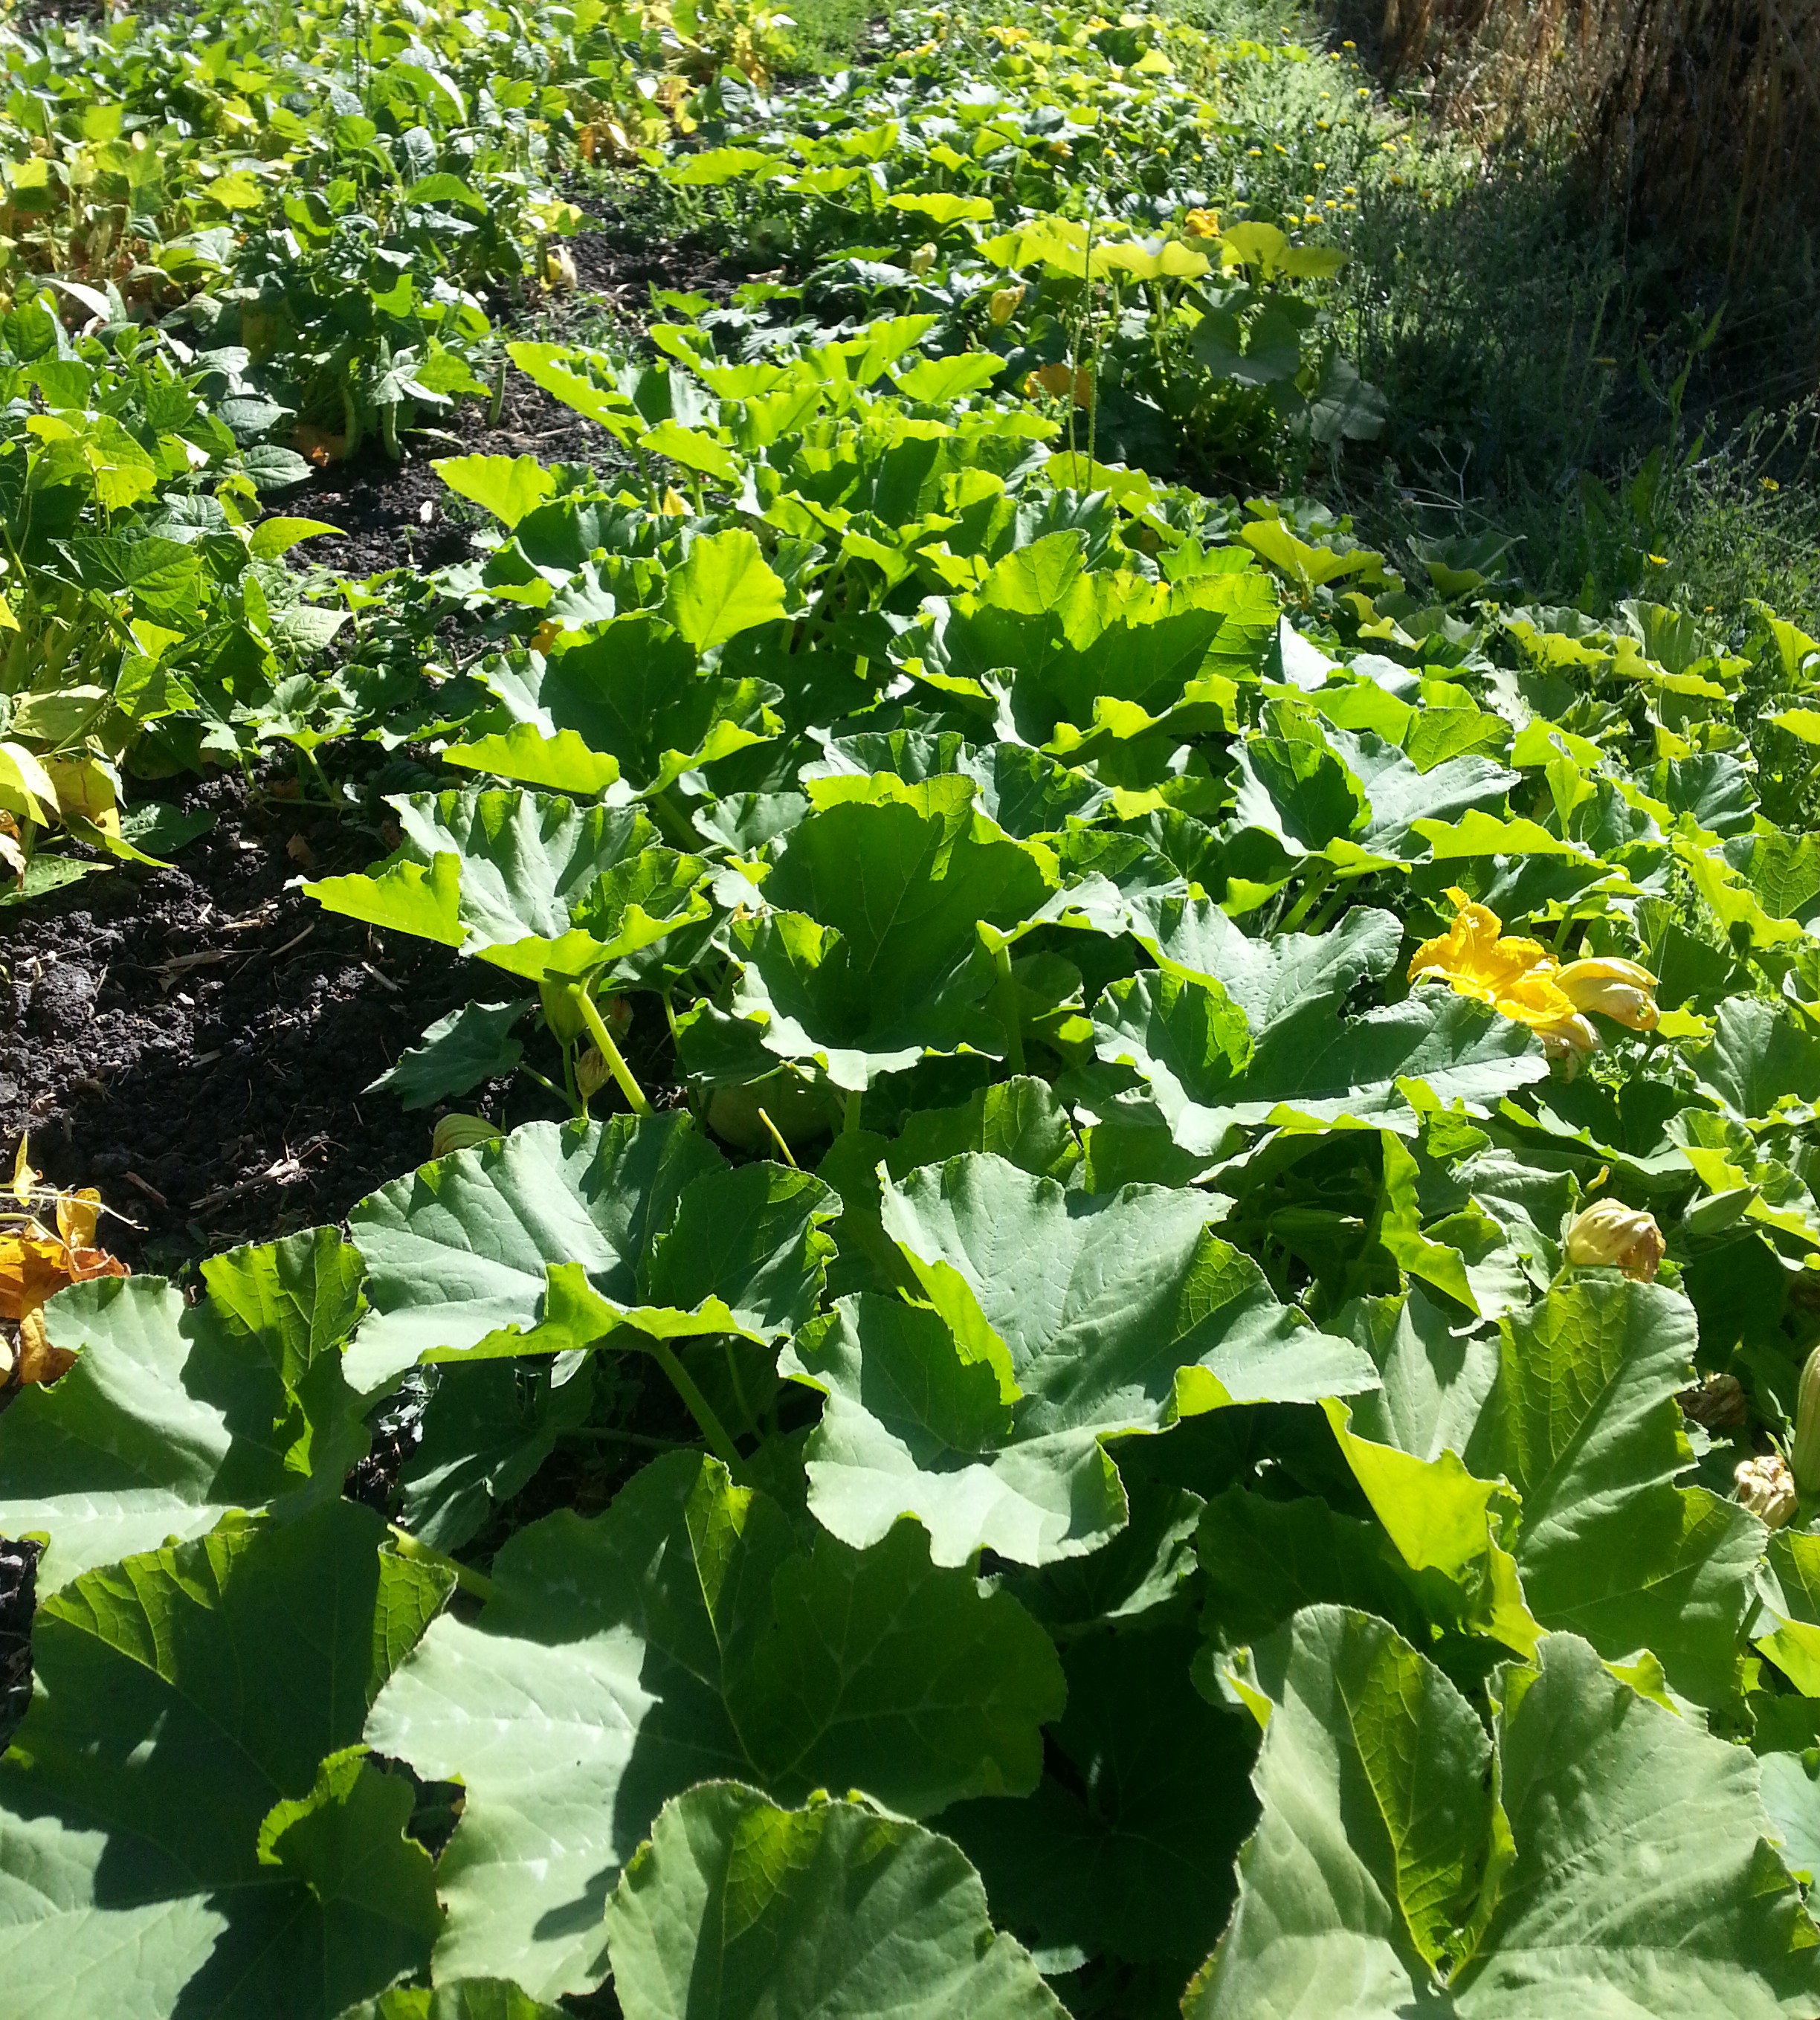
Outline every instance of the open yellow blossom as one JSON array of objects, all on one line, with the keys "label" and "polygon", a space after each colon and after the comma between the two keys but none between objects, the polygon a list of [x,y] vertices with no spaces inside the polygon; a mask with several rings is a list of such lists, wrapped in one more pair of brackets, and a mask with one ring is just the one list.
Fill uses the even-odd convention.
[{"label": "open yellow blossom", "polygon": [[1183,231],[1190,237],[1218,238],[1222,234],[1217,212],[1199,207],[1187,211],[1183,221]]},{"label": "open yellow blossom", "polygon": [[1654,1028],[1657,1014],[1651,994],[1655,979],[1636,964],[1617,959],[1589,959],[1560,967],[1539,941],[1503,935],[1499,916],[1455,888],[1447,892],[1457,910],[1448,932],[1422,943],[1411,963],[1409,979],[1437,979],[1535,1030],[1551,1059],[1573,1059],[1597,1048],[1597,1034],[1582,1012],[1594,1009],[1641,1030]]}]

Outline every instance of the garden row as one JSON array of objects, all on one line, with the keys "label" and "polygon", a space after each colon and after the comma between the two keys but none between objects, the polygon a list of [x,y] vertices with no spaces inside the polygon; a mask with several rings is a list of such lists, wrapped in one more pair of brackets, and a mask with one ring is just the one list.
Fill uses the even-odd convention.
[{"label": "garden row", "polygon": [[[599,431],[591,461],[438,456],[470,554],[358,584],[285,569],[309,522],[258,516],[227,394],[111,319],[76,343],[42,303],[18,305],[20,456],[49,455],[62,366],[106,377],[145,352],[190,402],[165,472],[15,557],[37,607],[88,613],[95,714],[59,737],[14,696],[13,831],[30,892],[81,863],[56,837],[132,848],[130,767],[289,747],[326,783],[360,744],[391,754],[385,859],[305,884],[322,914],[459,955],[470,988],[369,1093],[435,1116],[435,1155],[325,1226],[210,1256],[194,1291],[113,1263],[91,1197],[44,1185],[22,1147],[0,1264],[26,1375],[0,1421],[0,1533],[38,1540],[33,1699],[0,1768],[0,1983],[20,2015],[1020,2015],[1629,2013],[1812,2016],[1820,1950],[1805,1902],[1820,1831],[1820,1274],[1812,1106],[1820,1095],[1820,848],[1808,827],[1820,645],[1771,613],[1526,601],[1495,539],[1376,552],[1308,495],[1383,417],[1346,355],[1334,278],[1391,136],[1345,53],[1217,38],[1152,16],[910,14],[865,67],[772,94],[751,31],[692,90],[616,70],[609,113],[554,63],[605,24],[441,22],[491,67],[483,88],[410,11],[415,56],[358,16],[340,67],[389,159],[415,130],[372,80],[407,71],[458,154],[517,87],[572,96],[502,129],[525,165],[642,147],[638,200],[765,267],[726,299],[659,289],[642,336],[513,336],[461,369],[518,374]],[[155,558],[233,616],[142,601]],[[313,413],[249,352],[249,396]],[[400,241],[395,285],[427,297],[431,268]],[[300,374],[302,323],[266,354]]]}]

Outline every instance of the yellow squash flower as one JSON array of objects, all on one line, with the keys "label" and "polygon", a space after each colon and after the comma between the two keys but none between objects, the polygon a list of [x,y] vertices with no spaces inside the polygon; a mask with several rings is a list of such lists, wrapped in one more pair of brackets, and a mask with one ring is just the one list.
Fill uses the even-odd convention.
[{"label": "yellow squash flower", "polygon": [[1455,990],[1535,1030],[1550,1058],[1575,1057],[1597,1048],[1598,1036],[1582,1012],[1595,1010],[1636,1030],[1651,1030],[1658,1018],[1652,994],[1656,978],[1636,963],[1614,957],[1585,959],[1560,966],[1539,941],[1503,935],[1499,916],[1456,888],[1448,892],[1457,914],[1448,932],[1422,943],[1411,963],[1409,979],[1443,979]]},{"label": "yellow squash flower", "polygon": [[1418,950],[1408,969],[1411,981],[1431,978],[1445,980],[1455,990],[1536,1030],[1550,1057],[1596,1049],[1597,1036],[1571,1001],[1554,984],[1555,964],[1540,942],[1502,934],[1499,917],[1455,888],[1447,893],[1456,906],[1456,917],[1447,933],[1424,943]]},{"label": "yellow squash flower", "polygon": [[1657,978],[1637,963],[1615,957],[1577,960],[1560,968],[1555,979],[1560,990],[1569,997],[1577,1009],[1597,1011],[1633,1029],[1647,1032],[1655,1029],[1660,1014],[1652,996]]}]

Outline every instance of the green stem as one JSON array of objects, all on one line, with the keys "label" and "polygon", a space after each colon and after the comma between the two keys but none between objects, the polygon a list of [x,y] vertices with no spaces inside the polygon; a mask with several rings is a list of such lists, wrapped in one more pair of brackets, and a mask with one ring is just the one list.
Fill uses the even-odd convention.
[{"label": "green stem", "polygon": [[1014,1072],[1020,1075],[1025,1072],[1025,1059],[1016,1001],[1016,986],[1012,968],[1009,942],[1002,942],[994,951],[994,963],[997,976],[994,994],[997,1014],[1005,1032],[1008,1062]]},{"label": "green stem", "polygon": [[694,830],[688,816],[675,801],[670,787],[663,787],[645,796],[645,803],[673,846],[685,854],[694,853],[701,847],[701,837]]},{"label": "green stem", "polygon": [[589,990],[584,985],[576,991],[582,1018],[632,1112],[641,1117],[648,1117],[652,1113],[651,1104],[630,1071],[605,1023]]},{"label": "green stem", "polygon": [[387,1524],[394,1552],[404,1557],[451,1572],[459,1588],[483,1601],[490,1600],[495,1589],[491,1579],[426,1544],[397,1524]]},{"label": "green stem", "polygon": [[654,1337],[648,1339],[647,1350],[667,1375],[699,1427],[709,1448],[737,1478],[743,1472],[743,1462],[733,1441],[693,1378],[688,1373],[667,1341]]},{"label": "green stem", "polygon": [[792,1168],[799,1168],[787,1143],[764,1107],[761,1105],[757,1110],[758,1117],[776,1144],[784,1161]]},{"label": "green stem", "polygon": [[846,1095],[843,1123],[843,1133],[856,1133],[859,1130],[862,1095],[859,1090],[849,1090]]},{"label": "green stem", "polygon": [[723,1340],[723,1349],[732,1392],[746,1429],[754,1435],[757,1433],[757,1426],[739,1369],[736,1348],[731,1339]]},{"label": "green stem", "polygon": [[1316,900],[1327,889],[1335,874],[1332,866],[1324,862],[1312,874],[1304,890],[1283,922],[1281,931],[1286,933],[1296,931]]},{"label": "green stem", "polygon": [[663,1439],[615,1426],[586,1425],[566,1428],[556,1433],[559,1441],[596,1441],[620,1443],[635,1448],[663,1452],[688,1448],[685,1444],[674,1439]]},{"label": "green stem", "polygon": [[543,1074],[535,1068],[521,1061],[519,1069],[558,1099],[565,1102],[572,1108],[576,1104],[572,1096],[567,1095]]}]

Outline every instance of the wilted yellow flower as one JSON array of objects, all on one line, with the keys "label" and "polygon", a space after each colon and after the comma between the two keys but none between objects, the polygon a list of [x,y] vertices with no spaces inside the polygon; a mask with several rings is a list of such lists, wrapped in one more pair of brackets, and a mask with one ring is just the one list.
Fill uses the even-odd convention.
[{"label": "wilted yellow flower", "polygon": [[938,249],[933,242],[925,242],[910,254],[908,263],[910,271],[919,277],[928,273],[935,265],[939,256]]},{"label": "wilted yellow flower", "polygon": [[1609,1198],[1599,1201],[1582,1211],[1569,1227],[1565,1246],[1568,1261],[1578,1266],[1616,1266],[1626,1276],[1641,1281],[1653,1281],[1666,1252],[1666,1241],[1652,1214]]},{"label": "wilted yellow flower", "polygon": [[547,288],[552,291],[572,292],[578,286],[579,276],[573,256],[566,247],[553,245],[547,249],[544,257],[544,279]]},{"label": "wilted yellow flower", "polygon": [[584,1101],[591,1100],[608,1079],[610,1070],[604,1056],[596,1047],[590,1045],[577,1056],[575,1066],[576,1087]]},{"label": "wilted yellow flower", "polygon": [[1615,957],[1575,960],[1558,970],[1556,984],[1579,1011],[1597,1011],[1633,1029],[1646,1032],[1655,1029],[1660,1015],[1652,994],[1657,978],[1638,964]]},{"label": "wilted yellow flower", "polygon": [[1735,1375],[1723,1373],[1712,1375],[1695,1386],[1678,1393],[1677,1400],[1685,1417],[1709,1430],[1740,1429],[1748,1419],[1748,1402],[1743,1387]]},{"label": "wilted yellow flower", "polygon": [[1183,221],[1183,232],[1189,237],[1217,238],[1222,235],[1218,213],[1209,209],[1196,207],[1187,213]]},{"label": "wilted yellow flower", "polygon": [[988,306],[989,321],[995,326],[1001,327],[1009,321],[1021,303],[1025,292],[1023,285],[1020,284],[995,290],[990,298]]},{"label": "wilted yellow flower", "polygon": [[1785,1525],[1797,1511],[1798,1499],[1795,1482],[1787,1465],[1780,1456],[1773,1455],[1740,1462],[1735,1472],[1738,1501],[1773,1530]]}]

